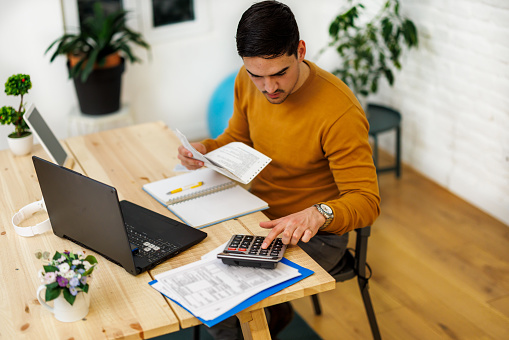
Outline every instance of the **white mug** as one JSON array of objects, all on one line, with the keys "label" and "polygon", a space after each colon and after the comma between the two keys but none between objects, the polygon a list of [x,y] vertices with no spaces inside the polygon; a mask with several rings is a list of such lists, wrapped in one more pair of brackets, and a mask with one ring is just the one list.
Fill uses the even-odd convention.
[{"label": "white mug", "polygon": [[64,322],[72,322],[77,321],[83,318],[88,314],[89,310],[90,301],[90,297],[89,293],[80,292],[76,295],[76,299],[73,305],[66,301],[62,292],[54,301],[53,307],[52,307],[46,303],[46,301],[42,298],[40,294],[47,287],[44,285],[40,285],[37,291],[37,296],[38,300],[42,306],[52,312],[57,320]]}]

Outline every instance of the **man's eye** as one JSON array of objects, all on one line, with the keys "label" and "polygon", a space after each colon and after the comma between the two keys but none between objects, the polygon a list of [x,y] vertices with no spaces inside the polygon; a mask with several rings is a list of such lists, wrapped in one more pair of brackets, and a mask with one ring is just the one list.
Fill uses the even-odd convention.
[{"label": "man's eye", "polygon": [[274,76],[278,76],[276,77],[281,76],[282,76],[286,74],[286,72],[282,72],[282,73],[275,74]]}]

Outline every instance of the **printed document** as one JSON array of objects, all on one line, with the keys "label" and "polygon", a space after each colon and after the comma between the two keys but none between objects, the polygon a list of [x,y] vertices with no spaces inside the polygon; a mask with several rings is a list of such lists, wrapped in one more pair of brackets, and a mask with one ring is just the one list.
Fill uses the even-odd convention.
[{"label": "printed document", "polygon": [[280,262],[276,269],[271,269],[231,266],[224,264],[215,255],[226,246],[222,245],[212,252],[203,257],[202,260],[177,268],[155,276],[157,283],[151,285],[156,289],[171,299],[177,302],[194,315],[205,320],[211,320],[220,316],[252,296],[268,288],[301,275],[297,269]]},{"label": "printed document", "polygon": [[202,161],[208,167],[224,175],[241,183],[247,184],[253,180],[263,169],[271,160],[271,159],[253,148],[241,142],[233,142],[223,146],[204,155],[199,152],[191,146],[187,139],[179,130],[175,130],[176,135],[180,140],[183,146],[193,154],[193,158]]}]

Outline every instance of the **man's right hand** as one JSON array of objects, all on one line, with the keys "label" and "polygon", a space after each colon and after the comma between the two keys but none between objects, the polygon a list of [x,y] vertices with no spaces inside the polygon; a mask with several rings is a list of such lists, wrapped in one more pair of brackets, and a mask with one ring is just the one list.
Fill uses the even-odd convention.
[{"label": "man's right hand", "polygon": [[[183,146],[181,144],[178,149],[178,159],[180,159],[181,163],[185,167],[190,170],[195,170],[204,166],[204,162],[194,159],[192,153]],[[207,151],[205,146],[201,143],[190,143],[190,145],[202,154],[206,154]]]}]

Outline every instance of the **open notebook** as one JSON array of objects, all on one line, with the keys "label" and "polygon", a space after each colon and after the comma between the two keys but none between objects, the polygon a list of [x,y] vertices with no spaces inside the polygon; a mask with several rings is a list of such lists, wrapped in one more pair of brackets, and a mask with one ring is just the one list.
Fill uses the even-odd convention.
[{"label": "open notebook", "polygon": [[[268,208],[268,204],[226,177],[211,169],[203,168],[177,176],[145,184],[142,189],[165,206],[180,219],[187,224],[197,228],[206,227],[230,219]],[[170,192],[193,185],[202,182],[200,186],[174,193]]]}]

